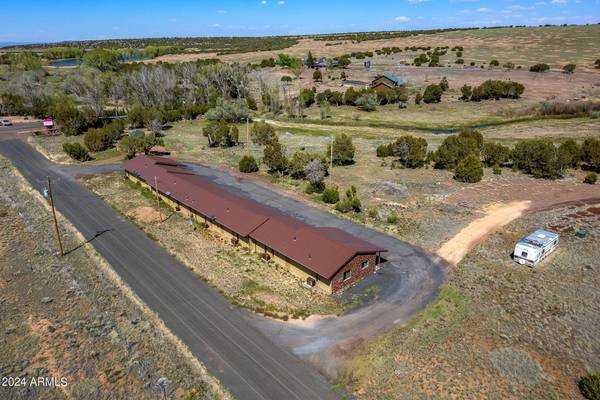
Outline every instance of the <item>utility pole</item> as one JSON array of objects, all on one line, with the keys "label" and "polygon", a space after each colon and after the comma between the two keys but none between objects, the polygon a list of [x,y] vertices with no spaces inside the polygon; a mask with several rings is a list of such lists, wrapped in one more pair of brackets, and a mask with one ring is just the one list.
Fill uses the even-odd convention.
[{"label": "utility pole", "polygon": [[160,207],[160,202],[158,186],[158,179],[156,175],[155,178],[155,190],[157,203],[157,207],[159,215],[159,222],[162,222],[162,213]]},{"label": "utility pole", "polygon": [[64,256],[64,251],[61,238],[58,224],[55,209],[52,190],[50,177],[48,176],[47,178],[48,190],[52,211],[55,229],[56,234],[61,256]]},{"label": "utility pole", "polygon": [[331,136],[330,153],[330,166],[329,170],[330,180],[330,187],[333,187],[333,146],[334,138],[335,137]]},{"label": "utility pole", "polygon": [[246,140],[247,152],[248,156],[250,154],[250,150],[249,145],[250,147],[249,130],[249,119],[250,118],[246,117]]}]

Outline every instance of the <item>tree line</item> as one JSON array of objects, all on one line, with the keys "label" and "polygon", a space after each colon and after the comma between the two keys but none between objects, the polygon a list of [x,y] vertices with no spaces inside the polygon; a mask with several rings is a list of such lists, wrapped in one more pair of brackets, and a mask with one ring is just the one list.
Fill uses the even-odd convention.
[{"label": "tree line", "polygon": [[482,134],[474,130],[465,130],[458,134],[447,136],[436,151],[427,152],[428,144],[426,139],[405,135],[390,143],[377,146],[376,155],[382,158],[393,157],[398,165],[407,168],[419,168],[432,163],[435,169],[446,169],[454,171],[456,180],[473,183],[482,180],[484,166],[492,168],[495,174],[501,174],[501,167],[510,167],[538,178],[551,179],[561,178],[568,168],[582,168],[591,171],[589,181],[600,168],[600,140],[593,138],[586,139],[580,144],[570,138],[556,146],[551,139],[531,139],[520,141],[512,149],[494,141],[484,141]]}]

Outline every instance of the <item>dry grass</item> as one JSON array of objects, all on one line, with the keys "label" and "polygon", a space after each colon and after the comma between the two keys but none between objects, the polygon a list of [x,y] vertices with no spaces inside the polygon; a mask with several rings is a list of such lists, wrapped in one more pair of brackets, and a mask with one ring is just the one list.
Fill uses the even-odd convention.
[{"label": "dry grass", "polygon": [[[449,282],[440,294],[440,299],[405,325],[365,345],[346,366],[345,381],[351,384],[360,399],[430,398],[522,398],[537,399],[560,398],[579,398],[576,381],[588,372],[600,369],[600,340],[596,334],[600,327],[600,314],[596,311],[600,294],[596,289],[600,283],[600,270],[596,261],[600,255],[600,219],[590,205],[566,207],[531,215],[512,223],[480,245],[452,272]],[[558,223],[589,231],[586,239],[578,239],[571,233],[563,233],[559,250],[535,270],[520,266],[509,259],[515,240],[537,228],[550,228]],[[572,215],[580,211],[577,218]]]},{"label": "dry grass", "polygon": [[[169,397],[196,394],[198,399],[216,399],[229,398],[216,380],[208,375],[205,369],[120,280],[108,265],[87,244],[62,258],[56,255],[52,221],[47,206],[39,193],[33,191],[4,158],[0,158],[0,217],[3,227],[0,233],[0,286],[2,290],[0,327],[3,337],[0,347],[0,363],[3,375],[32,377],[37,376],[67,377],[68,385],[62,389],[40,388],[0,388],[0,398],[23,398],[27,389],[29,398],[127,398],[154,399],[161,394],[155,384],[162,376],[170,381],[167,390]],[[60,223],[66,249],[73,249],[86,240],[61,216]]]}]

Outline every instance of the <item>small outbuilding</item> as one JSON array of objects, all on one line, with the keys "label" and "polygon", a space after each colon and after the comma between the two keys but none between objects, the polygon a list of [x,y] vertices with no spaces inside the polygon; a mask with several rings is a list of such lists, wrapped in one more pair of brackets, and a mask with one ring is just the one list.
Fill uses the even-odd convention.
[{"label": "small outbuilding", "polygon": [[156,146],[151,147],[148,153],[149,155],[158,156],[166,156],[170,155],[170,153],[165,147],[158,145],[154,145]]}]

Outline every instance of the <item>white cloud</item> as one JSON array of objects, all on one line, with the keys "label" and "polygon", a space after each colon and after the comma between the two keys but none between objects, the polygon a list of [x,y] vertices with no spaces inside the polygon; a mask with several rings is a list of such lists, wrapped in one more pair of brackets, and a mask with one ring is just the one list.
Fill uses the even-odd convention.
[{"label": "white cloud", "polygon": [[278,0],[278,5],[284,5],[285,3],[285,1],[281,0],[279,2]]},{"label": "white cloud", "polygon": [[551,0],[551,4],[558,5],[563,5],[567,4],[567,0]]},{"label": "white cloud", "polygon": [[417,4],[422,3],[427,1],[429,0],[408,0],[409,3],[413,4]]},{"label": "white cloud", "polygon": [[218,23],[215,23],[211,26],[215,28],[219,28],[222,26]]},{"label": "white cloud", "polygon": [[263,4],[267,4],[267,0],[262,0],[261,3],[261,4],[265,5]]},{"label": "white cloud", "polygon": [[491,9],[486,7],[482,7],[475,10],[480,13],[485,13],[490,12],[493,10]]},{"label": "white cloud", "polygon": [[406,16],[399,16],[395,18],[395,21],[400,22],[406,22],[410,21],[410,18]]}]

